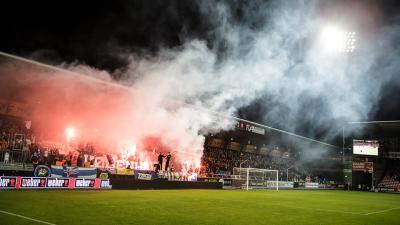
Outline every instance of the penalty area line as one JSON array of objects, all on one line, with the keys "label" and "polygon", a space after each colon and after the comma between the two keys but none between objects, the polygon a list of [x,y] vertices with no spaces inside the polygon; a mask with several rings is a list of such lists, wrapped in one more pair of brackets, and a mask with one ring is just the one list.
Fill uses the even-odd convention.
[{"label": "penalty area line", "polygon": [[1,210],[0,209],[0,213],[1,213],[13,216],[22,218],[28,220],[44,224],[52,225],[56,225],[56,224],[40,220],[36,219],[21,215],[5,211]]},{"label": "penalty area line", "polygon": [[394,210],[400,209],[400,207],[394,207],[396,208],[392,208],[384,210],[377,211],[363,214],[364,215],[370,215],[375,214],[382,213]]}]

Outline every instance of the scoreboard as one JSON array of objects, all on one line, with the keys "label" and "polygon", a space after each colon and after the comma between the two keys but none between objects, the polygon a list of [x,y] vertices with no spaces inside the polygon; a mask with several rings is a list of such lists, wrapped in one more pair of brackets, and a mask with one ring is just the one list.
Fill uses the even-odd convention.
[{"label": "scoreboard", "polygon": [[361,155],[365,155],[378,156],[379,143],[375,140],[353,140],[353,154]]}]

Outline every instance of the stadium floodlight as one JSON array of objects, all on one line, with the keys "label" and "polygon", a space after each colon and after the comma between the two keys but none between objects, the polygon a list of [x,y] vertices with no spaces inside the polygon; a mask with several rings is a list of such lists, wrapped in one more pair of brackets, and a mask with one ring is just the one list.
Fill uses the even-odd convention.
[{"label": "stadium floodlight", "polygon": [[355,50],[356,36],[356,32],[350,31],[344,31],[339,28],[335,26],[327,26],[322,31],[320,36],[320,40],[322,47],[325,52],[332,53],[336,53],[340,52],[347,53],[351,53]]}]

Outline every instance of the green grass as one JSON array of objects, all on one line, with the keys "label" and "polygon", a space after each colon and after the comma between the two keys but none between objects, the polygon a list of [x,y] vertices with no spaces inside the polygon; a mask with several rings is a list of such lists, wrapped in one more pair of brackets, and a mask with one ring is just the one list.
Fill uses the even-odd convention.
[{"label": "green grass", "polygon": [[[298,190],[282,191],[263,190],[253,191],[227,190],[148,190],[144,191],[132,190],[78,191],[0,191],[0,210],[18,214],[59,225],[88,224],[211,224],[258,224],[285,225],[316,224],[321,225],[330,224],[334,225],[351,224],[370,225],[400,224],[400,195],[392,194],[339,191],[302,191]],[[8,225],[15,224],[41,224],[0,212],[0,224]]]}]

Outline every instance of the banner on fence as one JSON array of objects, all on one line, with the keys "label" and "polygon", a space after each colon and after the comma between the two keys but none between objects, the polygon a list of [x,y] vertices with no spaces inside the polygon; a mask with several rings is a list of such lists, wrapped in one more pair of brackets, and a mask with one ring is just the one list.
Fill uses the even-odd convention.
[{"label": "banner on fence", "polygon": [[166,179],[170,181],[176,181],[185,180],[181,173],[177,172],[163,171],[159,171],[158,176],[158,178],[162,179]]},{"label": "banner on fence", "polygon": [[319,187],[319,183],[315,182],[306,182],[305,184],[305,188],[318,189]]},{"label": "banner on fence", "polygon": [[60,178],[68,178],[72,177],[77,178],[96,178],[97,174],[97,169],[95,168],[72,167],[58,166],[51,166],[51,177]]},{"label": "banner on fence", "polygon": [[[278,187],[279,188],[294,188],[294,182],[286,181],[278,181]],[[267,187],[271,188],[275,188],[276,186],[277,181],[276,183],[276,181],[267,181]]]},{"label": "banner on fence", "polygon": [[125,168],[121,169],[117,169],[115,170],[115,174],[122,175],[132,175],[133,177],[134,173],[134,169],[128,169]]},{"label": "banner on fence", "polygon": [[152,180],[152,174],[142,173],[138,173],[138,179],[141,180]]},{"label": "banner on fence", "polygon": [[51,170],[48,166],[44,165],[39,165],[35,168],[34,172],[34,176],[37,177],[50,177],[51,175]]},{"label": "banner on fence", "polygon": [[134,178],[137,180],[151,180],[156,178],[156,175],[154,171],[150,170],[134,170]]}]

